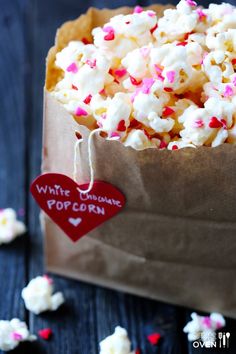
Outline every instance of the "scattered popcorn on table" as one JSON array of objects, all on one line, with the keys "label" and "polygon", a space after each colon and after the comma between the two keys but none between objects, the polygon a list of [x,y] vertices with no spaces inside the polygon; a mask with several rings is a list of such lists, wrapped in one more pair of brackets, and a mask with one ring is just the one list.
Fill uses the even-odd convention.
[{"label": "scattered popcorn on table", "polygon": [[22,322],[18,319],[15,318],[10,321],[2,320],[0,320],[0,350],[7,351],[9,351],[15,349],[21,342],[28,341],[32,341],[36,340],[36,336],[30,334],[26,324],[25,322]]},{"label": "scattered popcorn on table", "polygon": [[166,9],[162,17],[158,19],[155,12],[136,7],[132,13],[127,15],[117,15],[102,27],[94,28],[92,32],[94,43],[89,43],[82,41],[72,41],[62,51],[57,53],[55,65],[64,71],[64,76],[56,85],[51,94],[80,122],[86,125],[86,117],[95,124],[91,128],[102,128],[107,135],[107,139],[116,140],[137,150],[142,150],[147,148],[176,150],[180,148],[206,146],[215,147],[224,143],[236,144],[236,8],[229,4],[211,4],[205,10],[192,0],[181,0],[175,8]]},{"label": "scattered popcorn on table", "polygon": [[131,352],[131,344],[127,334],[127,331],[123,328],[119,326],[117,326],[114,333],[106,338],[100,342],[100,354],[134,354],[134,352]]},{"label": "scattered popcorn on table", "polygon": [[28,285],[22,290],[22,297],[25,303],[25,306],[27,309],[35,314],[40,314],[40,313],[48,310],[53,311],[58,309],[60,305],[64,303],[64,297],[62,293],[58,292],[53,295],[53,280],[46,275],[44,276],[38,276],[30,281]]},{"label": "scattered popcorn on table", "polygon": [[200,339],[204,340],[205,343],[206,338],[213,338],[215,335],[215,331],[225,326],[225,320],[223,316],[221,314],[215,313],[210,314],[210,316],[200,316],[196,313],[192,313],[191,316],[192,320],[184,327],[183,331],[188,334],[188,340],[190,341],[194,341]]},{"label": "scattered popcorn on table", "polygon": [[17,237],[25,233],[26,229],[26,228],[23,222],[17,220],[17,216],[15,211],[14,210],[10,208],[5,208],[7,209],[0,209],[0,245],[3,244],[9,243],[15,239]]}]

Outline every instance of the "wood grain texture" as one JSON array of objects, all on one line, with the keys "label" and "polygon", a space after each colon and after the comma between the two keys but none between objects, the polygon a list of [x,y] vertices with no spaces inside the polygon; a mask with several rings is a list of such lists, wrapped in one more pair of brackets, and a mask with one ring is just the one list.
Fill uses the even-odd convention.
[{"label": "wood grain texture", "polygon": [[[28,280],[44,272],[43,253],[43,241],[38,218],[39,210],[29,194],[29,183],[40,173],[41,155],[42,107],[44,76],[44,63],[47,52],[53,43],[56,29],[66,20],[75,18],[90,6],[111,7],[110,0],[97,0],[84,2],[72,0],[12,0],[7,2],[0,0],[0,41],[1,49],[0,64],[1,71],[0,90],[1,95],[0,116],[0,207],[12,206],[17,210],[23,207],[27,212],[25,219],[29,232],[29,236],[25,236],[11,244],[0,248],[0,319],[9,319],[16,316],[28,322],[31,332],[35,333],[42,328],[51,327],[54,334],[51,342],[46,342],[41,339],[31,344],[27,343],[19,347],[14,353],[25,354],[99,354],[98,342],[111,333],[116,325],[121,325],[127,328],[134,348],[140,348],[143,354],[183,354],[208,353],[207,350],[193,350],[192,345],[188,343],[182,329],[189,317],[190,311],[174,306],[137,297],[75,281],[54,276],[56,290],[63,290],[67,301],[57,312],[35,316],[25,310],[20,295],[21,290]],[[148,343],[146,336],[156,330],[164,336],[157,350]],[[228,320],[228,329],[234,337],[229,353],[234,354],[236,350],[236,321]],[[136,1],[119,0],[112,2],[112,7],[137,5]],[[138,1],[142,5],[149,5],[156,1]],[[213,351],[219,354],[223,351]]]},{"label": "wood grain texture", "polygon": [[[0,208],[12,207],[17,211],[21,208],[25,208],[25,132],[24,128],[25,124],[25,90],[24,73],[25,51],[24,32],[22,24],[22,19],[24,7],[24,1],[17,1],[13,2],[9,2],[7,6],[0,5],[1,9],[0,14],[0,45],[1,49],[0,62],[1,73],[0,88],[0,95],[1,99],[0,112]],[[10,244],[0,246],[0,318],[9,320],[14,317],[26,318],[26,313],[20,295],[21,290],[27,279],[27,272],[25,263],[28,237],[25,235]]]}]

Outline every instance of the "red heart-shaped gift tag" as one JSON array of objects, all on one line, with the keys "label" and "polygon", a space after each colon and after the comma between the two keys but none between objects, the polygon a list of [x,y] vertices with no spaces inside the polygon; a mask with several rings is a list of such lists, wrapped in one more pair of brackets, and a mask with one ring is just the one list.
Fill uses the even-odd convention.
[{"label": "red heart-shaped gift tag", "polygon": [[77,241],[83,236],[121,211],[125,204],[125,197],[119,190],[110,183],[99,181],[95,181],[92,190],[88,193],[84,194],[79,192],[78,187],[83,190],[88,189],[88,184],[79,185],[66,175],[54,173],[48,173],[40,176],[34,180],[31,186],[31,193],[40,207],[73,241]]}]

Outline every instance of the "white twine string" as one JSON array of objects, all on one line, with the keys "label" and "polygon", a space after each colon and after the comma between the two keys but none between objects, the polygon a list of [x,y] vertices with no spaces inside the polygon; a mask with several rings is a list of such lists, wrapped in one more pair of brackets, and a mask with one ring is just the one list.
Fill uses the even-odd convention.
[{"label": "white twine string", "polygon": [[[88,188],[85,190],[83,190],[78,187],[77,188],[78,191],[83,194],[89,193],[93,187],[94,181],[94,172],[92,158],[92,152],[91,145],[93,136],[96,134],[96,133],[104,131],[100,128],[94,130],[89,134],[88,141],[88,156],[90,175],[90,180]],[[83,141],[82,137],[81,139],[77,140],[74,146],[74,159],[73,178],[76,183],[77,171],[77,153],[78,147],[81,143]]]}]

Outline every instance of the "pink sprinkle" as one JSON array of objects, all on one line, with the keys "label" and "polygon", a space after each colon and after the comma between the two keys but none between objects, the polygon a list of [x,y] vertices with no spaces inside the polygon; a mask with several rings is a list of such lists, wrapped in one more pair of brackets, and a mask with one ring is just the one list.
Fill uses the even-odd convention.
[{"label": "pink sprinkle", "polygon": [[198,8],[196,11],[198,15],[200,21],[202,21],[208,16],[201,10],[203,9]]},{"label": "pink sprinkle", "polygon": [[51,278],[46,274],[42,276],[44,277],[42,278],[45,278],[48,282],[49,284],[53,284],[53,279]]},{"label": "pink sprinkle", "polygon": [[114,72],[115,75],[119,77],[122,77],[126,75],[127,71],[125,68],[119,68],[121,69],[116,69]]},{"label": "pink sprinkle", "polygon": [[100,96],[101,95],[105,95],[105,89],[103,87],[103,89],[99,91]]},{"label": "pink sprinkle", "polygon": [[211,318],[208,316],[204,317],[202,320],[202,324],[207,328],[211,328]]},{"label": "pink sprinkle", "polygon": [[195,1],[191,0],[186,0],[186,1],[188,4],[189,5],[192,7],[198,6],[197,5],[197,3]]},{"label": "pink sprinkle", "polygon": [[148,94],[149,93],[151,88],[155,81],[153,78],[145,78],[143,79],[142,92],[146,94]]},{"label": "pink sprinkle", "polygon": [[96,67],[96,59],[92,60],[88,59],[86,62],[86,64],[90,66],[91,69],[92,67],[92,69]]},{"label": "pink sprinkle", "polygon": [[102,113],[101,116],[101,118],[105,120],[107,117],[106,113]]},{"label": "pink sprinkle", "polygon": [[113,140],[119,140],[121,138],[119,134],[115,132],[111,133],[111,134],[109,138]]},{"label": "pink sprinkle", "polygon": [[103,123],[98,121],[97,124],[99,128],[103,128]]},{"label": "pink sprinkle", "polygon": [[71,72],[75,74],[76,73],[78,72],[78,68],[76,64],[77,63],[72,62],[74,63],[72,63],[68,66],[66,70],[68,71],[66,72]]},{"label": "pink sprinkle", "polygon": [[111,26],[105,26],[107,27],[103,27],[103,32],[110,33],[110,32],[114,32],[114,28]]},{"label": "pink sprinkle", "polygon": [[176,71],[169,71],[165,73],[167,74],[166,75],[169,82],[172,83],[174,82],[176,73],[174,72]]},{"label": "pink sprinkle", "polygon": [[75,115],[78,116],[87,116],[88,114],[88,112],[83,109],[84,108],[78,107],[75,112]]},{"label": "pink sprinkle", "polygon": [[236,75],[233,79],[233,84],[236,88]]},{"label": "pink sprinkle", "polygon": [[204,121],[203,123],[202,119],[198,119],[194,121],[193,126],[195,128],[200,128],[204,126]]},{"label": "pink sprinkle", "polygon": [[143,12],[143,8],[140,6],[136,6],[134,9],[133,13],[139,13]]},{"label": "pink sprinkle", "polygon": [[163,82],[165,79],[160,73],[158,76],[157,74],[157,79]]},{"label": "pink sprinkle", "polygon": [[106,34],[107,33],[104,37],[104,40],[111,41],[109,40],[114,40],[115,36],[115,32],[113,27],[111,26],[107,26],[103,28],[103,30]]},{"label": "pink sprinkle", "polygon": [[230,85],[226,85],[225,90],[223,94],[224,97],[231,97],[233,94],[234,93],[232,87]]},{"label": "pink sprinkle", "polygon": [[148,11],[147,13],[149,17],[155,17],[156,15],[157,14],[153,11]]},{"label": "pink sprinkle", "polygon": [[140,48],[140,51],[143,57],[145,58],[149,55],[150,51],[150,48],[148,47],[142,47],[144,48]]},{"label": "pink sprinkle", "polygon": [[12,338],[17,341],[21,341],[23,338],[24,337],[20,334],[16,332],[13,332],[12,334]]}]

